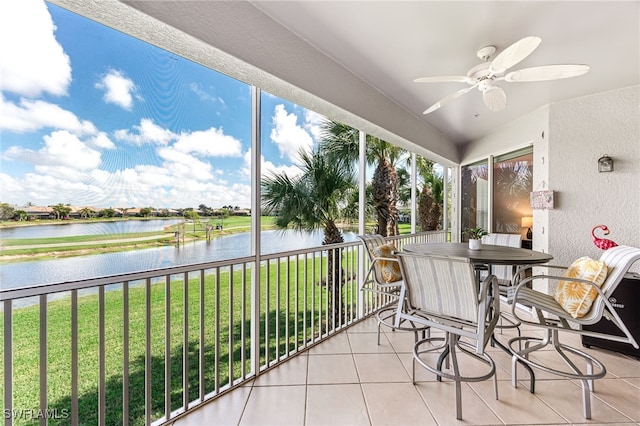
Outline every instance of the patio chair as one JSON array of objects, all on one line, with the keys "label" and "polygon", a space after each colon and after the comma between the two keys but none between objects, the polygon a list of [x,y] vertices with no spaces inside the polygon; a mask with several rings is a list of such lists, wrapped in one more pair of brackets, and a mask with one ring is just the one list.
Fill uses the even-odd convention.
[{"label": "patio chair", "polygon": [[[512,362],[512,386],[517,387],[516,361],[521,361],[535,368],[560,376],[581,381],[582,386],[583,414],[586,419],[591,419],[591,394],[594,390],[594,381],[605,376],[606,367],[592,355],[560,342],[559,331],[620,342],[631,343],[637,350],[638,344],[622,320],[609,299],[624,276],[633,264],[640,259],[640,248],[625,246],[618,246],[606,250],[598,261],[587,258],[580,258],[569,267],[553,266],[547,265],[542,267],[553,269],[565,270],[564,275],[536,275],[523,279],[512,291],[514,317],[524,324],[541,327],[545,330],[544,338],[522,337],[511,338],[508,343],[513,353]],[[598,323],[602,318],[606,318],[619,330],[621,334],[609,334],[597,331],[584,330],[582,326]],[[540,279],[559,283],[553,295],[531,289],[526,285]],[[531,307],[537,315],[537,321],[519,316],[515,303]],[[560,367],[549,361],[550,354],[557,354],[567,365]],[[556,351],[539,352],[549,346]],[[537,354],[536,359],[530,358],[530,354]],[[586,370],[577,364],[586,365]],[[523,342],[525,349],[520,349]],[[514,350],[516,343],[519,348]]]},{"label": "patio chair", "polygon": [[358,235],[358,237],[363,243],[370,261],[370,265],[361,290],[379,295],[383,307],[376,312],[377,325],[377,341],[380,345],[380,332],[383,325],[394,330],[411,331],[415,333],[415,337],[417,341],[419,332],[426,332],[428,327],[414,324],[410,321],[401,320],[397,315],[398,311],[412,312],[412,309],[405,298],[401,297],[401,290],[404,286],[399,264],[395,254],[396,247],[391,243],[387,242],[383,236],[376,234]]},{"label": "patio chair", "polygon": [[[523,272],[515,273],[521,271],[527,267],[522,267],[518,268],[513,265],[476,265],[477,268],[484,269],[480,271],[480,278],[483,279],[490,273],[497,278],[501,295],[506,297],[508,288],[510,287],[514,278],[521,277]],[[512,234],[492,233],[482,237],[482,244],[497,245],[520,248],[522,243],[522,236],[519,234]],[[520,323],[502,314],[497,329],[515,329],[520,336]]]},{"label": "patio chair", "polygon": [[[481,282],[479,292],[474,266],[469,259],[410,253],[397,253],[405,283],[404,291],[409,302],[421,316],[415,317],[412,313],[400,312],[398,316],[445,332],[445,337],[428,337],[420,340],[414,345],[412,378],[415,385],[416,362],[437,376],[439,381],[443,377],[455,381],[456,409],[456,419],[462,420],[461,382],[474,382],[486,380],[493,377],[495,397],[498,400],[498,393],[495,363],[485,350],[499,316],[500,306],[497,279],[491,274]],[[470,358],[474,364],[485,364],[478,375],[474,369],[473,376],[461,374],[457,358],[461,355]],[[441,353],[435,366],[427,360],[428,355],[435,352]],[[442,367],[445,360],[445,367],[450,366],[449,370]]]},{"label": "patio chair", "polygon": [[[499,292],[501,296],[506,297],[508,292],[509,287],[515,284],[526,275],[527,269],[531,269],[529,265],[521,265],[519,268],[514,265],[476,265],[481,279],[483,279],[490,273],[496,277],[499,285]],[[522,236],[517,234],[491,233],[482,237],[482,243],[485,244],[520,248],[522,244]],[[502,312],[496,327],[502,334],[502,330],[507,329],[515,330],[518,336],[521,336],[520,325],[522,324],[513,317],[505,312]],[[527,365],[523,363],[523,367],[528,371],[530,378],[529,389],[533,393],[535,389],[535,375],[531,368]],[[496,345],[506,352],[510,354],[510,350],[496,339],[494,337],[491,341],[492,346]]]},{"label": "patio chair", "polygon": [[[497,245],[520,248],[522,243],[522,236],[519,234],[512,234],[492,233],[482,237],[482,244]],[[510,265],[490,265],[490,273],[496,276],[501,286],[506,286],[510,285],[515,272],[516,272],[514,267]],[[487,271],[483,274],[481,274],[481,278],[483,278],[487,275]]]}]

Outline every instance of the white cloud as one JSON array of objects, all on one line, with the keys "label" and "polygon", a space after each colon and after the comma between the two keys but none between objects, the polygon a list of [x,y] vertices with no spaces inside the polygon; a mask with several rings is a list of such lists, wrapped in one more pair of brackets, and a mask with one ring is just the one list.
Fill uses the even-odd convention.
[{"label": "white cloud", "polygon": [[310,110],[305,110],[305,122],[304,126],[312,135],[314,140],[318,141],[322,127],[322,123],[327,119],[322,115]]},{"label": "white cloud", "polygon": [[[270,176],[274,174],[286,173],[290,178],[300,175],[302,172],[298,166],[292,165],[277,165],[270,161],[265,160],[264,156],[261,156],[261,176]],[[240,173],[245,176],[250,176],[251,168],[251,150],[248,150],[243,157],[243,166]]]},{"label": "white cloud", "polygon": [[116,149],[115,145],[109,138],[105,132],[99,132],[98,134],[91,138],[87,140],[88,144],[96,148],[103,149]]},{"label": "white cloud", "polygon": [[273,122],[273,127],[270,134],[271,141],[278,146],[281,157],[286,158],[293,162],[297,162],[299,150],[311,151],[313,144],[313,140],[307,131],[302,127],[297,124],[297,116],[293,113],[288,114],[283,104],[279,104],[275,108],[274,114],[272,118]]},{"label": "white cloud", "polygon": [[158,155],[165,160],[163,167],[170,171],[176,180],[187,179],[191,179],[199,181],[213,179],[212,169],[210,164],[199,160],[193,156],[176,150],[171,147],[158,149]]},{"label": "white cloud", "polygon": [[174,141],[176,142],[170,147],[177,152],[192,154],[208,157],[238,157],[242,155],[242,144],[239,140],[232,136],[224,134],[223,129],[210,128],[206,130],[199,130],[191,132],[183,132],[178,135],[169,130],[155,124],[151,119],[146,118],[140,120],[140,125],[132,125],[133,131],[122,129],[114,131],[115,139],[132,143],[138,146],[149,144],[168,146]]},{"label": "white cloud", "polygon": [[[74,204],[79,205],[93,205],[95,200],[104,198],[105,188],[93,185],[91,179],[75,180],[66,179],[60,176],[46,175],[38,173],[30,173],[18,180],[14,180],[12,187],[3,187],[3,192],[10,196],[12,199],[17,200],[18,205],[22,205],[27,202],[32,202],[36,204],[47,205],[55,204],[69,200],[73,200]],[[5,183],[5,179],[0,175],[0,182]],[[86,172],[84,176],[90,176],[90,172]]]},{"label": "white cloud", "polygon": [[286,173],[289,178],[293,178],[302,174],[302,170],[298,167],[294,165],[276,165],[273,163],[264,159],[264,157],[261,157],[261,166],[262,176],[270,176],[275,173],[276,174]]},{"label": "white cloud", "polygon": [[217,157],[223,157],[228,156],[237,157],[242,155],[242,145],[239,140],[229,135],[225,135],[222,129],[211,128],[204,131],[196,131],[189,133],[181,133],[173,147],[178,151],[186,153],[195,153],[206,156]]},{"label": "white cloud", "polygon": [[173,178],[169,170],[165,168],[151,165],[138,165],[131,171],[134,172],[129,174],[128,179],[137,185],[141,184],[145,188],[153,187],[154,188],[166,186],[170,186],[172,184]]},{"label": "white cloud", "polygon": [[11,92],[24,96],[34,97],[46,92],[55,95],[65,95],[71,80],[71,67],[69,58],[55,38],[55,26],[44,2],[40,0],[1,0],[0,5],[0,50],[0,90]]},{"label": "white cloud", "polygon": [[9,193],[18,192],[22,190],[22,187],[19,181],[8,175],[4,173],[0,173],[0,197],[3,201],[7,199],[6,194]]},{"label": "white cloud", "polygon": [[[249,207],[251,187],[247,185],[235,184],[230,186],[211,180],[199,180],[182,175],[178,177],[176,168],[172,167],[166,168],[164,164],[163,167],[147,166],[137,166],[133,169],[118,172],[107,178],[116,189],[109,189],[114,205],[152,206],[159,208],[164,207],[196,207],[202,203],[212,206],[220,206],[230,204]],[[106,181],[107,177],[103,175],[102,180]]]},{"label": "white cloud", "polygon": [[151,206],[159,208],[168,207],[197,207],[201,202],[214,207],[231,204],[249,208],[251,186],[237,183],[231,184],[216,181],[210,177],[203,180],[201,175],[193,176],[184,163],[174,163],[168,162],[161,166],[143,165],[111,172],[99,169],[89,170],[82,172],[63,167],[52,167],[44,166],[36,173],[30,173],[19,179],[12,178],[0,173],[0,182],[2,190],[2,199],[11,200],[20,205],[28,201],[45,205],[71,201],[76,205],[112,206]]},{"label": "white cloud", "polygon": [[223,98],[211,94],[207,91],[198,83],[193,82],[189,86],[190,90],[194,92],[201,100],[205,101],[209,101],[215,103],[219,103],[222,107],[226,107],[226,104]]},{"label": "white cloud", "polygon": [[44,147],[36,151],[15,146],[11,147],[3,153],[3,157],[9,159],[17,159],[27,161],[34,164],[37,170],[38,167],[45,167],[58,166],[67,167],[74,170],[89,170],[98,167],[101,163],[101,156],[99,152],[89,147],[74,135],[61,129],[43,137],[44,141]]},{"label": "white cloud", "polygon": [[95,87],[105,92],[103,98],[105,102],[114,104],[126,110],[131,111],[133,104],[133,93],[135,93],[137,89],[133,81],[127,77],[119,70],[109,69],[106,74],[102,77],[100,81],[95,84]]},{"label": "white cloud", "polygon": [[90,134],[95,134],[97,130],[94,124],[86,120],[81,120],[72,112],[64,109],[54,104],[38,100],[34,101],[25,99],[21,100],[19,105],[6,101],[0,93],[0,110],[3,112],[0,116],[0,130],[5,130],[20,133],[35,131],[44,128],[51,128],[59,130],[66,130],[77,135]]},{"label": "white cloud", "polygon": [[172,132],[157,125],[150,119],[141,119],[139,126],[134,125],[135,134],[126,129],[116,130],[113,135],[116,139],[132,143],[139,146],[146,144],[167,145],[176,138],[176,135]]}]

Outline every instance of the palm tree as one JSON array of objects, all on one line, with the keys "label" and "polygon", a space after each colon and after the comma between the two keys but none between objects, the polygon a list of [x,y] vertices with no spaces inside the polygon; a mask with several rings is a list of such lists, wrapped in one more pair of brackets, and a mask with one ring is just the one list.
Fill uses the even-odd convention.
[{"label": "palm tree", "polygon": [[433,167],[435,163],[422,157],[416,157],[416,168],[423,181],[423,185],[418,198],[418,215],[420,226],[422,231],[437,230],[442,221],[443,201],[443,178],[434,173]]},{"label": "palm tree", "polygon": [[[310,153],[302,150],[299,153],[301,175],[289,176],[284,172],[271,174],[263,178],[261,183],[262,193],[262,207],[264,214],[275,215],[275,225],[280,229],[291,228],[301,231],[312,231],[323,228],[324,234],[322,245],[344,242],[342,233],[336,223],[343,218],[343,209],[350,194],[356,187],[351,171],[337,162],[331,160],[319,151]],[[341,251],[337,249],[328,250],[327,261],[327,293],[332,300],[331,304],[334,314],[334,320],[337,324],[340,320],[339,304],[341,300],[340,259]]]},{"label": "palm tree", "polygon": [[87,207],[85,207],[81,209],[77,212],[79,213],[81,218],[85,219],[93,216],[94,212],[93,210]]},{"label": "palm tree", "polygon": [[60,203],[59,204],[52,206],[51,207],[56,216],[56,219],[62,219],[66,218],[71,211],[71,207],[63,205],[64,204]]},{"label": "palm tree", "polygon": [[[378,233],[384,236],[398,235],[398,212],[397,208],[399,180],[395,167],[403,155],[405,151],[371,135],[367,135],[366,152],[366,160],[368,164],[377,164],[373,178],[372,202],[375,209],[378,226]],[[350,169],[354,167],[359,157],[359,132],[349,126],[327,119],[321,126],[321,149],[331,160]]]},{"label": "palm tree", "polygon": [[[398,168],[396,171],[398,175],[399,182],[398,193],[398,200],[401,205],[409,205],[411,198],[411,176],[409,171],[405,168]],[[410,159],[407,160],[409,163]]]},{"label": "palm tree", "polygon": [[398,234],[398,223],[399,213],[397,208],[398,198],[399,179],[395,167],[403,152],[400,148],[394,146],[378,138],[372,137],[367,145],[372,147],[372,154],[375,156],[377,164],[373,177],[373,201],[377,214],[377,218],[379,233],[384,236],[393,236]]}]

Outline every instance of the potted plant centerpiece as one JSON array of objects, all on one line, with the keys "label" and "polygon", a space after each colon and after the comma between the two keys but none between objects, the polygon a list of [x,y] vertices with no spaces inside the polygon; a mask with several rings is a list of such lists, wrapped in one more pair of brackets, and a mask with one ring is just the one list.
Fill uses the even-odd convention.
[{"label": "potted plant centerpiece", "polygon": [[481,227],[476,227],[472,228],[466,227],[463,231],[469,238],[469,249],[474,250],[480,250],[482,247],[481,238],[489,233]]}]

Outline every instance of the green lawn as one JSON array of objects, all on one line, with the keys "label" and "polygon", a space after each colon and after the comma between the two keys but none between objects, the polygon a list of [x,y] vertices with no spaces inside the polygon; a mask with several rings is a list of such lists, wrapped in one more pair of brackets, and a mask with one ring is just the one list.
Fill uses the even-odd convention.
[{"label": "green lawn", "polygon": [[[315,273],[308,272],[305,280],[303,261],[291,261],[278,268],[271,266],[268,272],[271,296],[267,307],[264,291],[267,275],[266,267],[261,267],[261,364],[266,361],[265,344],[269,342],[269,361],[282,356],[316,335],[326,331],[326,287],[317,285],[320,263],[315,264]],[[242,350],[250,348],[250,271],[206,275],[204,283],[205,351],[205,394],[227,384],[231,375],[235,381],[250,370],[248,352]],[[39,307],[33,306],[13,310],[14,382],[14,409],[37,409],[39,382]],[[67,298],[48,302],[48,393],[49,409],[71,410],[70,394],[71,384],[71,300]],[[97,423],[98,349],[98,294],[78,297],[79,417],[81,425]],[[122,289],[105,293],[106,415],[107,424],[117,425],[122,423],[123,295]],[[129,386],[130,424],[144,424],[145,334],[145,286],[132,286],[129,291],[129,330],[130,359]],[[151,311],[151,343],[152,419],[163,416],[165,388],[164,378],[165,362],[165,308],[167,301],[164,282],[150,285]],[[182,275],[172,277],[170,288],[171,348],[171,409],[177,409],[181,404],[183,392],[182,379],[184,296],[184,282]],[[190,276],[188,282],[188,316],[189,400],[197,399],[199,382],[200,279]],[[348,281],[343,288],[343,300],[349,300],[355,290],[355,282]],[[70,419],[57,419],[49,424],[70,424]],[[14,424],[36,424],[18,420]],[[280,333],[276,341],[276,324]],[[265,339],[267,323],[269,339]],[[0,347],[0,365],[2,361],[2,347]],[[296,276],[300,279],[296,288],[295,281]],[[4,338],[2,321],[0,333]],[[286,339],[287,326],[290,334]]]}]

